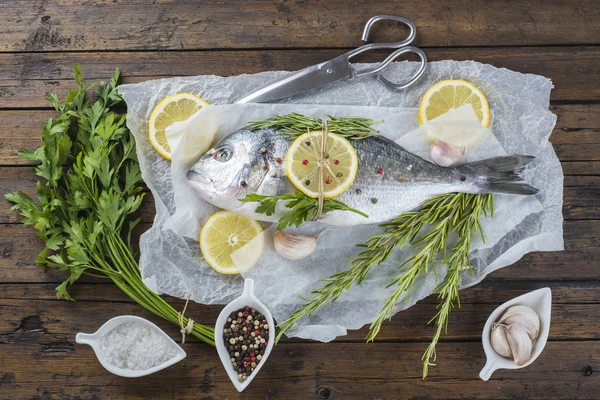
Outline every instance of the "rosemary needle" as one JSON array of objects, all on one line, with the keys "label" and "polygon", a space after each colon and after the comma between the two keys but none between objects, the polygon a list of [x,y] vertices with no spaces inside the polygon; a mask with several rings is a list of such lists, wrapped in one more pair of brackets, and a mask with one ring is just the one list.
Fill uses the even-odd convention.
[{"label": "rosemary needle", "polygon": [[[482,214],[487,215],[493,213],[493,195],[481,195],[458,193],[451,193],[436,196],[425,202],[419,210],[402,214],[389,223],[382,225],[384,233],[370,238],[360,247],[366,247],[359,255],[351,260],[351,268],[333,275],[323,281],[324,285],[312,292],[312,297],[302,299],[306,302],[285,321],[279,325],[280,329],[276,337],[276,341],[299,320],[305,316],[309,317],[320,307],[329,302],[334,303],[340,295],[355,283],[360,284],[373,266],[377,266],[387,259],[392,250],[397,247],[402,248],[408,244],[415,246],[419,252],[398,267],[402,272],[389,286],[396,286],[394,292],[386,299],[379,315],[371,325],[367,340],[371,341],[375,339],[385,319],[391,319],[393,308],[403,294],[409,295],[413,284],[419,275],[430,273],[430,268],[435,272],[434,261],[441,252],[444,257],[442,264],[447,266],[448,272],[442,284],[438,287],[440,302],[437,315],[429,322],[435,322],[437,329],[431,343],[423,357],[424,365],[424,378],[435,359],[435,346],[448,321],[448,317],[455,301],[458,302],[458,286],[460,282],[460,274],[463,270],[472,268],[469,260],[470,238],[481,232],[480,219]],[[450,232],[455,232],[459,237],[459,241],[446,257],[446,249]],[[434,229],[429,233],[420,237],[421,228],[425,225],[431,225]]]},{"label": "rosemary needle", "polygon": [[[249,125],[249,130],[257,130],[272,127],[281,131],[281,134],[288,136],[292,139],[309,131],[317,131],[322,129],[322,120],[313,116],[308,116],[297,113],[291,113],[284,115],[279,115],[267,120],[252,121]],[[353,117],[335,117],[329,116],[328,127],[328,131],[343,136],[348,139],[355,140],[363,139],[378,133],[371,125],[382,122],[382,120],[375,120],[367,118]]]}]

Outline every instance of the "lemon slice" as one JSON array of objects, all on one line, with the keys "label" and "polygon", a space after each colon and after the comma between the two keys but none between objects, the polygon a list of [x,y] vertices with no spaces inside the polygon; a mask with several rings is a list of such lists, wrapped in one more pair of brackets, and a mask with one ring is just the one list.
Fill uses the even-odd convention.
[{"label": "lemon slice", "polygon": [[199,238],[200,248],[203,256],[207,263],[216,271],[223,274],[237,274],[240,272],[239,265],[232,259],[231,254],[236,251],[242,248],[247,244],[252,241],[251,248],[248,249],[244,248],[244,269],[247,269],[256,263],[260,257],[262,253],[264,245],[264,240],[262,234],[263,230],[261,226],[258,222],[246,217],[238,215],[228,211],[219,211],[211,216],[204,225],[200,233]]},{"label": "lemon slice", "polygon": [[354,181],[358,168],[358,158],[355,150],[349,141],[339,135],[330,133],[328,135],[325,158],[321,154],[323,136],[321,131],[315,131],[306,133],[300,136],[291,144],[286,156],[286,172],[289,179],[296,188],[308,196],[314,198],[318,198],[320,163],[324,162],[323,186],[325,198],[332,198],[344,192]]},{"label": "lemon slice", "polygon": [[444,80],[431,87],[425,94],[421,102],[419,113],[419,120],[421,124],[431,120],[447,112],[452,109],[458,108],[464,105],[471,104],[477,116],[483,127],[488,127],[490,122],[490,114],[489,105],[485,96],[478,88],[471,83],[463,80]]},{"label": "lemon slice", "polygon": [[163,157],[168,160],[171,160],[172,152],[166,137],[166,128],[174,123],[184,121],[204,106],[209,104],[203,99],[190,93],[181,92],[164,98],[154,109],[151,114],[148,124],[150,141],[154,149]]}]

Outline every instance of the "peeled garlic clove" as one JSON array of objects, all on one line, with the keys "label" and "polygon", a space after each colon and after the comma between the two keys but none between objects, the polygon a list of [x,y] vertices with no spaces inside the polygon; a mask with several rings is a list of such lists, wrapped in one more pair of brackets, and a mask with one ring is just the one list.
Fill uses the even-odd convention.
[{"label": "peeled garlic clove", "polygon": [[491,331],[490,338],[490,342],[494,350],[500,355],[504,357],[511,358],[512,354],[510,346],[508,341],[506,327],[502,325],[495,325]]},{"label": "peeled garlic clove", "polygon": [[274,246],[277,252],[283,257],[287,259],[294,260],[302,259],[312,254],[316,249],[317,242],[318,238],[307,236],[288,234],[279,230],[274,235]]},{"label": "peeled garlic clove", "polygon": [[445,167],[451,166],[459,161],[463,158],[466,153],[466,147],[461,147],[453,145],[438,139],[437,138],[433,144],[432,143],[430,155],[435,164]]},{"label": "peeled garlic clove", "polygon": [[533,346],[533,342],[525,328],[517,324],[508,326],[507,331],[507,337],[514,361],[518,365],[523,365],[530,359]]},{"label": "peeled garlic clove", "polygon": [[540,319],[536,312],[532,309],[526,306],[521,305],[517,305],[508,308],[502,316],[499,322],[510,326],[517,324],[522,326],[527,332],[532,340],[534,340],[539,336],[540,324]]}]

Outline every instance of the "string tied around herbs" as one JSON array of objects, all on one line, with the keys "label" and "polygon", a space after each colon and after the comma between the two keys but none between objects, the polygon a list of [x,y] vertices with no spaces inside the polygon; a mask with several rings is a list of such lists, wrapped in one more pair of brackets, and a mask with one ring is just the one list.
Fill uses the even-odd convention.
[{"label": "string tied around herbs", "polygon": [[319,162],[319,169],[318,192],[318,205],[317,212],[312,220],[317,221],[321,217],[323,209],[324,201],[324,190],[323,183],[325,163],[327,152],[328,128],[328,122],[324,119],[322,122],[322,141],[320,157]]},{"label": "string tied around herbs", "polygon": [[182,312],[178,312],[178,322],[180,327],[180,331],[182,335],[182,339],[181,344],[185,344],[186,334],[191,334],[193,330],[195,321],[191,318],[188,318],[187,324],[184,323],[184,315],[186,311],[188,304],[192,294],[191,290],[188,294],[185,305]]}]

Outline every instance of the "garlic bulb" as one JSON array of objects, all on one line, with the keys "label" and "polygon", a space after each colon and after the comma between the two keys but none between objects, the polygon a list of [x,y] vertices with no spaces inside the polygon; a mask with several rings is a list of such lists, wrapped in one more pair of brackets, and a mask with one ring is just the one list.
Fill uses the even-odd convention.
[{"label": "garlic bulb", "polygon": [[302,259],[312,254],[316,249],[318,237],[314,237],[288,234],[278,229],[274,235],[274,246],[277,252],[283,257],[287,259],[294,260]]},{"label": "garlic bulb", "polygon": [[494,323],[490,335],[490,341],[493,348],[499,355],[510,358],[511,356],[517,365],[523,365],[530,359],[533,347],[533,341],[539,336],[540,326],[540,322],[539,317],[534,310],[526,306],[518,305],[508,308],[496,323]]},{"label": "garlic bulb", "polygon": [[497,353],[504,357],[512,357],[511,349],[508,341],[506,328],[502,325],[495,324],[491,331],[490,337],[490,341],[493,348]]},{"label": "garlic bulb", "polygon": [[514,361],[517,365],[524,365],[531,357],[531,355],[533,344],[532,340],[524,327],[518,324],[508,326],[507,330],[508,332],[507,336],[509,344]]},{"label": "garlic bulb", "polygon": [[540,324],[540,319],[536,312],[527,306],[517,305],[507,309],[501,318],[499,322],[508,325],[520,324],[526,330],[532,340],[534,340],[539,336]]},{"label": "garlic bulb", "polygon": [[465,156],[466,152],[466,147],[461,147],[453,145],[438,139],[432,144],[430,152],[431,157],[435,164],[445,167],[449,167],[461,160]]}]

